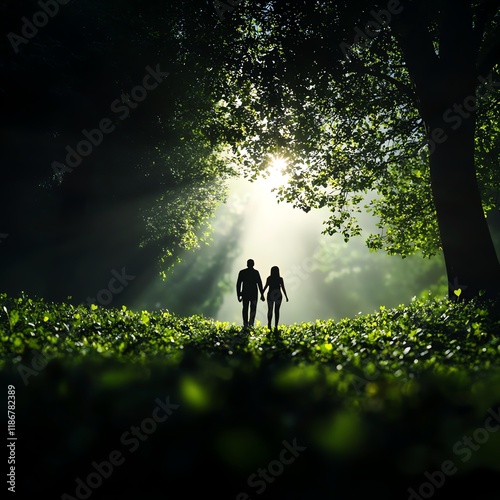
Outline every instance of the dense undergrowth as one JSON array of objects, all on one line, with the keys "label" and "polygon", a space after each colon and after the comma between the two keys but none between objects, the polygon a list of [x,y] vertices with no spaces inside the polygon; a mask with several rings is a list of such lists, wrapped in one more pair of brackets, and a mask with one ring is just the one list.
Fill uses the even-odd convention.
[{"label": "dense undergrowth", "polygon": [[[487,302],[455,303],[443,299],[415,300],[408,304],[352,318],[280,326],[278,333],[259,326],[246,332],[236,325],[199,316],[179,317],[166,311],[147,312],[52,303],[37,299],[0,295],[1,372],[3,387],[16,386],[16,429],[19,435],[18,456],[18,488],[29,495],[46,493],[53,498],[168,498],[176,488],[175,498],[213,496],[243,500],[250,498],[309,499],[382,497],[405,498],[455,497],[471,481],[484,488],[499,478],[500,416],[500,319],[496,305]],[[116,450],[124,460],[107,477],[102,468],[100,477],[93,464],[104,463]],[[154,418],[162,412],[169,415],[163,422]]]}]

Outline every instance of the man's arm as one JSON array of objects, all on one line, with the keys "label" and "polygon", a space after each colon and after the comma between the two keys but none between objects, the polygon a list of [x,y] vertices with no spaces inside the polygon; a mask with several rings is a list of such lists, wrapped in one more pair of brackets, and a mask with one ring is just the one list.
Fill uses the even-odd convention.
[{"label": "man's arm", "polygon": [[260,293],[263,294],[264,292],[263,285],[260,274],[257,270],[257,283]]},{"label": "man's arm", "polygon": [[236,285],[236,292],[238,299],[241,297],[241,291],[242,279],[242,275],[241,270],[238,275],[238,277]]}]

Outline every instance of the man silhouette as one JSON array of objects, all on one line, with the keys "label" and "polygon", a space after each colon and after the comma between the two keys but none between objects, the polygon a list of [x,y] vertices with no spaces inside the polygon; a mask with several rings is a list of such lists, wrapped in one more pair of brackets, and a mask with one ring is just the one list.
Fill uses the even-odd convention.
[{"label": "man silhouette", "polygon": [[[247,264],[247,268],[239,271],[236,287],[237,298],[241,302],[243,302],[242,311],[243,325],[246,329],[249,325],[251,328],[254,324],[256,314],[258,295],[259,290],[261,294],[261,300],[264,300],[263,293],[263,286],[260,274],[258,270],[254,269],[254,259],[248,259]],[[250,305],[250,318],[248,317],[249,309]]]}]

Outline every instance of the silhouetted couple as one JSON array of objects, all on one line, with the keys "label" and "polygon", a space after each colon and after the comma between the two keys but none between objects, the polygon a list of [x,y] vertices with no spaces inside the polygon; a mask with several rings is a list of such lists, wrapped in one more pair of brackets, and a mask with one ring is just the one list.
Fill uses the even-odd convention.
[{"label": "silhouetted couple", "polygon": [[261,301],[265,301],[264,292],[269,289],[267,296],[268,311],[267,315],[268,323],[268,328],[271,329],[272,319],[274,310],[275,329],[277,329],[279,320],[280,309],[284,293],[287,301],[289,300],[286,291],[283,278],[280,275],[278,266],[273,266],[264,286],[263,285],[259,271],[254,268],[254,260],[250,258],[247,262],[247,268],[239,271],[236,287],[237,296],[239,301],[243,303],[242,312],[243,324],[244,328],[253,327],[254,325],[257,308],[258,294],[260,292]]}]

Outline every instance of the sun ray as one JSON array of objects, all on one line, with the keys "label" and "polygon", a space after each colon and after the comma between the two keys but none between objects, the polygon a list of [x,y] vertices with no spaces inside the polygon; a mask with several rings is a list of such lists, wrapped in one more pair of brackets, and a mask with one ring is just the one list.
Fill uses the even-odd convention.
[{"label": "sun ray", "polygon": [[286,171],[287,163],[287,159],[280,155],[270,155],[270,161],[268,166],[265,172],[264,178],[266,185],[270,186],[274,188],[284,184],[286,181],[287,175]]}]

